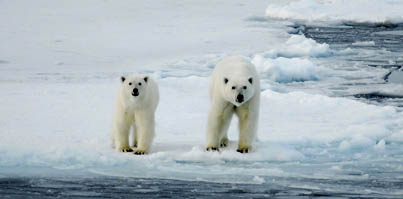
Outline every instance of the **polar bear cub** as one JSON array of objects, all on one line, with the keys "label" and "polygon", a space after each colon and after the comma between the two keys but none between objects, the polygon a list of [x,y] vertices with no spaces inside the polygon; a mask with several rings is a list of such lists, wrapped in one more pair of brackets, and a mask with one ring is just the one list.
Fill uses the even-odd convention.
[{"label": "polar bear cub", "polygon": [[121,77],[121,84],[117,94],[116,106],[116,110],[113,122],[111,141],[112,147],[113,147],[122,152],[133,152],[129,145],[129,134],[131,127],[133,130],[133,145],[137,148],[135,152],[136,155],[141,155],[149,152],[155,133],[155,112],[159,102],[159,91],[157,83],[153,79],[146,75],[134,75],[136,76]]},{"label": "polar bear cub", "polygon": [[209,90],[211,103],[211,107],[208,119],[207,130],[207,142],[206,147],[207,151],[218,151],[220,147],[224,147],[228,145],[228,141],[227,132],[233,115],[236,114],[239,119],[239,141],[237,151],[241,153],[247,153],[251,150],[252,144],[255,138],[258,125],[259,110],[260,102],[260,80],[254,65],[245,59],[237,56],[231,56],[225,58],[218,62],[212,73]]}]

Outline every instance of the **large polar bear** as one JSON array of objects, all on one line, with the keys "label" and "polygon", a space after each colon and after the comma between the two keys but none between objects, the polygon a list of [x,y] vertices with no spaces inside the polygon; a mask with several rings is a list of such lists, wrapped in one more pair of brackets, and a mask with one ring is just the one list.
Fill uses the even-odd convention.
[{"label": "large polar bear", "polygon": [[135,75],[137,76],[121,77],[121,84],[117,94],[116,109],[111,138],[111,143],[113,147],[122,152],[133,152],[129,145],[129,132],[132,126],[133,132],[133,145],[138,148],[135,152],[136,155],[141,155],[147,153],[150,149],[155,132],[155,113],[159,100],[159,91],[157,83],[153,79],[146,75]]},{"label": "large polar bear", "polygon": [[254,65],[245,59],[237,56],[231,56],[223,59],[218,63],[213,71],[209,88],[211,103],[211,109],[209,114],[207,130],[207,151],[218,151],[220,147],[224,147],[228,145],[228,141],[227,132],[234,112],[239,118],[239,141],[237,151],[241,153],[247,153],[251,150],[252,144],[255,138],[258,125],[260,98],[260,80]]}]

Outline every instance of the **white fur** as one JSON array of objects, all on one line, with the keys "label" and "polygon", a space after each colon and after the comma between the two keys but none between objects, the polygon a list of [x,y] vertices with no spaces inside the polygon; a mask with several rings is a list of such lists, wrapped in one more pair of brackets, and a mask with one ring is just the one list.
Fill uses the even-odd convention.
[{"label": "white fur", "polygon": [[[234,56],[224,58],[218,63],[213,71],[210,84],[211,107],[208,120],[207,131],[207,150],[212,150],[217,149],[221,146],[226,146],[228,143],[227,133],[233,114],[237,115],[239,119],[239,135],[238,152],[247,152],[251,150],[252,144],[255,138],[258,125],[259,110],[260,102],[260,80],[254,65],[248,61],[240,57]],[[241,104],[236,100],[238,94],[244,95],[244,100]],[[252,84],[248,81],[252,77]],[[225,78],[229,80],[225,84]],[[242,88],[246,85],[246,89]],[[237,89],[232,89],[233,86]]]},{"label": "white fur", "polygon": [[[117,94],[115,118],[114,116],[111,140],[112,147],[113,147],[120,151],[131,151],[129,144],[129,133],[131,126],[133,130],[133,145],[137,147],[136,154],[141,154],[149,152],[155,133],[155,113],[159,100],[159,91],[157,83],[151,78],[145,75],[137,75],[125,78],[122,82]],[[132,94],[134,88],[137,88],[139,95],[135,97]],[[146,77],[148,81],[144,81]],[[129,85],[130,82],[133,85]]]}]

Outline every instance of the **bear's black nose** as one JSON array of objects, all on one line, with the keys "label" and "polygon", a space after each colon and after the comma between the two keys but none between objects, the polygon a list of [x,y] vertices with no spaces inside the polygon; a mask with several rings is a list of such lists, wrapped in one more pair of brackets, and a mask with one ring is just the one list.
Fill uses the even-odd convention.
[{"label": "bear's black nose", "polygon": [[133,97],[134,96],[138,96],[139,94],[138,89],[136,88],[134,88],[132,92]]},{"label": "bear's black nose", "polygon": [[238,103],[242,103],[244,100],[244,96],[241,94],[240,93],[237,97],[237,101]]}]

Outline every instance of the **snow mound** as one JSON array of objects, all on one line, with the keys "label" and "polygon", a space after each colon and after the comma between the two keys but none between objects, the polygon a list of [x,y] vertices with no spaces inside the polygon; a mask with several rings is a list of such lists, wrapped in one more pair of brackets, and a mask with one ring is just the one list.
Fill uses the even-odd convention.
[{"label": "snow mound", "polygon": [[280,57],[292,58],[293,57],[314,57],[312,58],[321,57],[327,57],[332,55],[335,53],[330,48],[328,44],[324,43],[322,44],[318,43],[311,38],[307,38],[303,35],[291,35],[291,37],[281,46],[277,48],[268,51],[264,53],[264,56],[273,58]]},{"label": "snow mound", "polygon": [[284,45],[286,46],[279,50],[278,54],[279,56],[290,57],[302,57],[306,56],[315,57],[326,57],[332,54],[332,52],[330,49],[328,44],[324,43],[322,44],[318,43],[312,39],[311,38],[307,38],[303,35],[292,35],[287,41]]},{"label": "snow mound", "polygon": [[282,19],[295,21],[312,22],[345,22],[368,23],[397,23],[403,21],[403,14],[401,11],[403,8],[403,2],[399,0],[387,0],[383,1],[373,0],[356,0],[352,1],[346,0],[300,0],[298,1],[293,1],[285,5],[271,4],[266,8],[266,16],[270,18]]},{"label": "snow mound", "polygon": [[256,66],[262,77],[267,78],[273,81],[281,83],[297,82],[306,81],[318,80],[318,76],[316,74],[316,65],[307,59],[297,58],[285,58],[281,57],[273,59],[270,58],[266,59],[261,55],[257,55],[253,58],[252,63]]},{"label": "snow mound", "polygon": [[256,55],[251,59],[263,77],[276,82],[283,83],[307,81],[314,81],[319,79],[318,68],[309,58],[326,57],[336,53],[330,49],[328,44],[325,43],[321,44],[309,38],[307,38],[303,35],[292,35],[281,47]]}]

